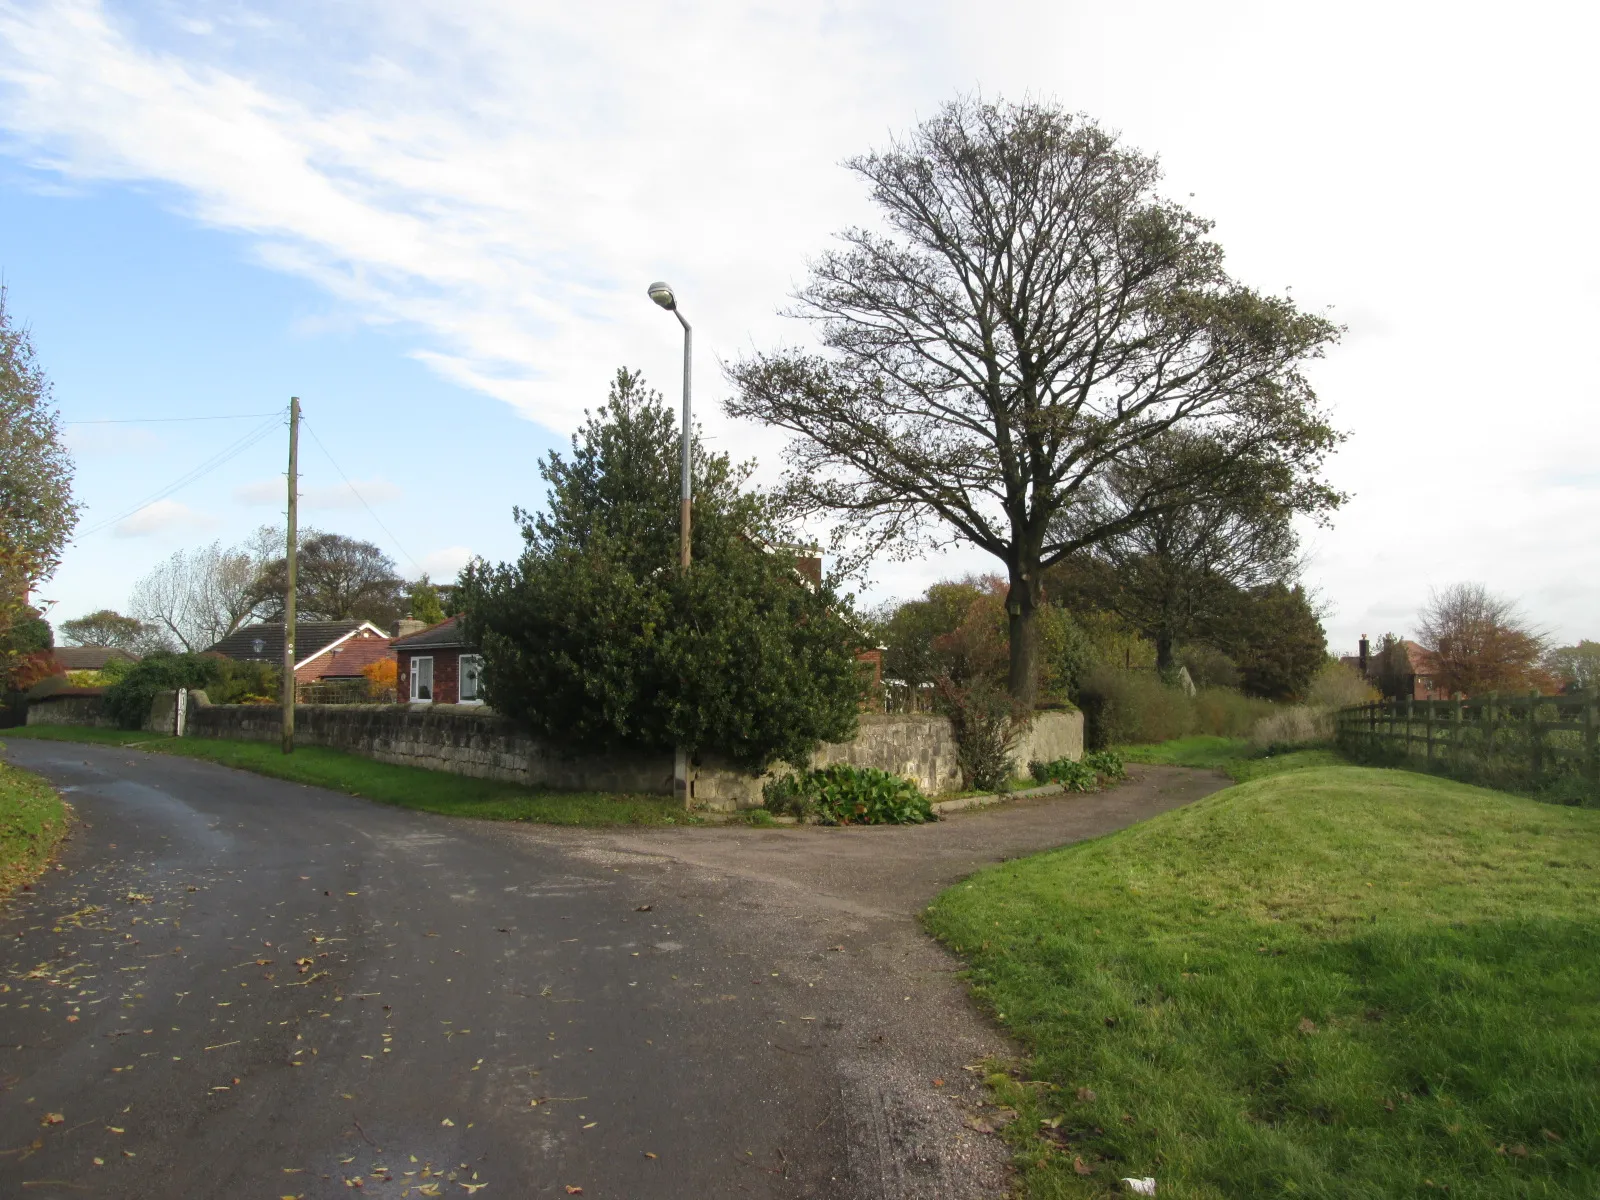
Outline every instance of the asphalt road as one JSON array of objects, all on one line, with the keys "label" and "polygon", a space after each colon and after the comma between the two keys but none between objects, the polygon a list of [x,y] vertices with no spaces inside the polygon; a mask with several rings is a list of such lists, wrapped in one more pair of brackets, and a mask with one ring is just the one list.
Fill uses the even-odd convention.
[{"label": "asphalt road", "polygon": [[915,912],[941,885],[992,859],[1104,832],[1213,790],[1222,781],[1168,771],[1099,798],[1022,805],[916,830],[777,830],[563,831],[448,820],[164,755],[15,739],[6,757],[61,786],[81,821],[57,868],[0,913],[0,1196],[213,1197],[455,1196],[978,1198],[1004,1189],[1006,1151],[974,1128],[984,1097],[968,1064],[1010,1049],[964,998],[953,961],[915,928]]}]

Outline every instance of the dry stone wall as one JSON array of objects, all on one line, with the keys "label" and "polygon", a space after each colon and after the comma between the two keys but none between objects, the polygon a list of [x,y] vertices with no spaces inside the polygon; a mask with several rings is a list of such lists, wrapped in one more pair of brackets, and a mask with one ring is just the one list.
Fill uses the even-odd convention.
[{"label": "dry stone wall", "polygon": [[[483,706],[297,705],[295,718],[297,742],[355,752],[381,761],[545,788],[671,795],[673,788],[673,755],[641,751],[578,755],[562,753]],[[960,786],[954,738],[948,720],[938,716],[866,714],[853,742],[821,746],[813,760],[817,766],[840,762],[875,767],[912,778],[930,795]],[[275,705],[210,705],[202,692],[191,693],[185,736],[274,741],[280,736],[280,715]],[[760,805],[763,778],[708,755],[696,767],[693,782],[695,804],[712,809],[729,810]],[[1039,713],[1031,730],[1019,740],[1016,758],[1023,771],[1030,760],[1082,756],[1082,717],[1074,712]]]}]

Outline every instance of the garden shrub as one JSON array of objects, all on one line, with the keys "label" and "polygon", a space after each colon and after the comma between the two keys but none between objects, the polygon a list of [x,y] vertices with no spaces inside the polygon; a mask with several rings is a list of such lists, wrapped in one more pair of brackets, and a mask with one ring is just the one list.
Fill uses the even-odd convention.
[{"label": "garden shrub", "polygon": [[180,688],[203,689],[212,703],[272,703],[278,696],[280,673],[271,663],[228,659],[219,655],[181,654],[155,652],[128,667],[124,675],[104,691],[104,711],[126,729],[141,729],[156,693]]},{"label": "garden shrub", "polygon": [[1212,688],[1199,691],[1191,700],[1194,717],[1191,733],[1225,737],[1246,737],[1257,723],[1277,710],[1277,706],[1272,702],[1261,698],[1246,696],[1232,689]]},{"label": "garden shrub", "polygon": [[955,686],[947,676],[938,681],[939,696],[950,721],[956,745],[958,766],[966,789],[999,792],[1007,787],[1013,771],[1011,751],[1019,729],[1010,695],[986,679],[979,679],[966,688]]},{"label": "garden shrub", "polygon": [[1080,760],[1062,758],[1046,762],[1035,761],[1030,764],[1030,772],[1035,780],[1042,784],[1054,782],[1062,784],[1068,792],[1090,792],[1096,790],[1105,782],[1115,782],[1124,778],[1126,773],[1123,759],[1119,753],[1107,750],[1086,755]]},{"label": "garden shrub", "polygon": [[828,825],[925,823],[936,819],[930,803],[914,782],[878,769],[838,763],[821,768],[783,776],[768,782],[763,789],[764,809],[776,815],[787,815]]},{"label": "garden shrub", "polygon": [[1086,744],[1097,750],[1114,745],[1165,741],[1186,736],[1193,731],[1195,712],[1191,700],[1182,690],[1164,685],[1155,674],[1147,672],[1127,672],[1101,666],[1094,669],[1087,675],[1080,692],[1080,704],[1085,716]]}]

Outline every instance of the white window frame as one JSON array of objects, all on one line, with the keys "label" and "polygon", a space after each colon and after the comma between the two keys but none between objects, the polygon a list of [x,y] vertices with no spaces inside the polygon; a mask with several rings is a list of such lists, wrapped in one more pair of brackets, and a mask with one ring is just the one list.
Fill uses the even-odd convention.
[{"label": "white window frame", "polygon": [[[434,681],[434,658],[430,655],[425,656],[411,656],[409,668],[409,695],[411,703],[432,703],[435,688]],[[424,662],[428,664],[427,681],[428,697],[419,697],[419,681],[420,675],[419,666]]]},{"label": "white window frame", "polygon": [[[482,654],[466,653],[458,654],[458,703],[475,705],[484,703],[481,694],[482,687],[481,676],[483,664],[483,658]],[[469,699],[462,695],[462,685],[466,675],[465,664],[470,660],[476,664],[477,684],[474,696]]]}]

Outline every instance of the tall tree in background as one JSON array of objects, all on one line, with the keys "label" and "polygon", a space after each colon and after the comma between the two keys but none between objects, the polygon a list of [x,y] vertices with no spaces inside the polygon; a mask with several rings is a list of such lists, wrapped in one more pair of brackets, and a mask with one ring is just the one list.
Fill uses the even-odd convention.
[{"label": "tall tree in background", "polygon": [[63,621],[60,626],[60,632],[68,645],[117,648],[127,650],[139,650],[148,643],[150,628],[137,618],[125,616],[109,609],[102,609],[72,620]]},{"label": "tall tree in background", "polygon": [[263,564],[251,544],[227,548],[218,541],[192,550],[179,550],[135,583],[128,603],[132,616],[153,630],[151,649],[162,647],[197,653],[266,611],[258,590]]},{"label": "tall tree in background", "polygon": [[[406,587],[393,560],[375,544],[336,533],[305,531],[299,542],[297,556],[297,618],[304,621],[357,619],[370,621],[391,631],[403,612],[408,611],[405,600]],[[286,558],[276,557],[263,567],[253,593],[256,605],[268,620],[282,620],[287,571]]]},{"label": "tall tree in background", "polygon": [[409,615],[412,619],[422,621],[431,626],[445,620],[446,616],[438,588],[432,583],[425,572],[420,579],[410,587],[407,599]]},{"label": "tall tree in background", "polygon": [[1481,695],[1491,691],[1519,691],[1534,685],[1546,639],[1527,621],[1514,601],[1495,595],[1480,583],[1458,583],[1434,593],[1419,615],[1418,642],[1437,657],[1436,688],[1445,694]]},{"label": "tall tree in background", "polygon": [[[1303,515],[1323,519],[1345,499],[1316,477],[1315,470],[1336,439],[1330,430],[1319,444],[1303,442],[1299,456],[1276,452],[1263,456],[1233,453],[1225,443],[1205,435],[1176,430],[1149,440],[1107,470],[1060,518],[1060,537],[1098,528],[1116,530],[1096,542],[1088,553],[1106,565],[1103,601],[1154,644],[1158,670],[1174,667],[1178,645],[1199,634],[1214,637],[1237,610],[1239,594],[1274,583],[1292,583],[1299,564],[1293,518]],[[1150,494],[1170,494],[1173,502],[1128,524],[1120,519],[1137,512]]]},{"label": "tall tree in background", "polygon": [[992,104],[959,99],[891,148],[847,162],[868,183],[890,231],[846,230],[840,247],[817,258],[792,314],[813,322],[827,353],[780,351],[739,361],[730,370],[738,391],[728,410],[791,430],[789,492],[798,512],[837,516],[840,534],[910,553],[913,533],[978,545],[1006,564],[1011,696],[1031,705],[1038,676],[1037,614],[1043,568],[1144,521],[1194,493],[1194,480],[1171,480],[1102,523],[1059,520],[1108,469],[1168,430],[1202,424],[1232,455],[1295,460],[1325,451],[1332,436],[1299,366],[1337,338],[1334,324],[1230,279],[1207,222],[1157,195],[1158,164],[1090,121],[1044,104]]},{"label": "tall tree in background", "polygon": [[37,648],[42,613],[28,603],[29,593],[53,575],[81,510],[72,497],[73,464],[61,440],[59,416],[51,402],[51,384],[38,360],[27,329],[17,325],[9,311],[7,289],[0,284],[0,683],[7,683],[21,656]]},{"label": "tall tree in background", "polygon": [[1600,688],[1600,642],[1589,640],[1581,640],[1576,645],[1554,648],[1547,652],[1543,667],[1560,686],[1574,690],[1586,690]]}]

